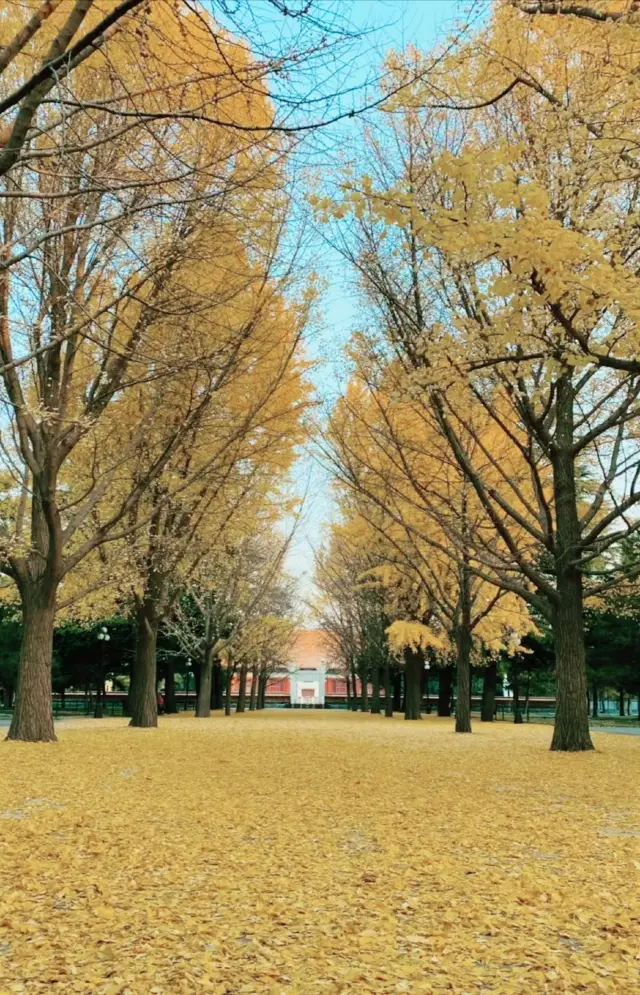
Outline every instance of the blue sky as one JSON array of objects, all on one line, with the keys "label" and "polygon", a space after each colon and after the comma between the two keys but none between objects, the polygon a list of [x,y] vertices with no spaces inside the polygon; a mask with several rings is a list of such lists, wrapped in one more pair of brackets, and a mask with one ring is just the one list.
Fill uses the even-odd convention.
[{"label": "blue sky", "polygon": [[[349,19],[356,25],[375,29],[360,61],[360,71],[375,70],[386,50],[411,44],[422,49],[430,49],[452,29],[455,19],[464,14],[465,4],[459,0],[343,0],[345,6],[350,3]],[[336,395],[343,369],[342,349],[357,324],[357,311],[343,260],[319,239],[314,265],[328,286],[321,305],[321,321],[310,337],[308,347],[309,355],[318,362],[314,377],[319,400],[324,405],[330,404]],[[288,568],[297,578],[301,598],[313,600],[313,553],[322,540],[326,524],[332,517],[330,478],[310,454],[300,459],[295,472],[297,489],[308,494],[302,523],[297,530],[288,559]],[[357,128],[353,127],[356,141]]]}]

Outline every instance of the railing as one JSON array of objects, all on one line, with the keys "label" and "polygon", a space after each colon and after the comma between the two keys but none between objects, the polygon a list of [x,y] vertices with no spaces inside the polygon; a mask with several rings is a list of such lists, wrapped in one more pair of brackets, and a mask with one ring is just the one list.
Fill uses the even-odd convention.
[{"label": "railing", "polygon": [[[349,703],[346,694],[326,693],[324,705],[317,702],[309,703],[305,701],[292,703],[288,692],[266,692],[265,707],[294,708],[347,708]],[[53,712],[91,715],[95,707],[95,695],[82,692],[68,692],[64,695],[53,694]],[[556,697],[534,696],[527,701],[521,698],[519,705],[524,720],[554,717]],[[104,715],[121,716],[126,713],[126,692],[106,692],[103,703]],[[495,700],[496,716],[504,720],[514,715],[514,698],[505,696],[497,696]],[[193,692],[176,692],[176,706],[181,711],[195,709],[196,696]],[[598,717],[618,718],[618,701],[606,699],[600,703]],[[437,698],[424,696],[422,706],[423,713],[437,714]],[[482,696],[473,695],[471,704],[472,712],[480,712]],[[636,701],[631,718],[637,720]],[[237,695],[232,694],[232,703],[237,702]],[[452,712],[455,707],[455,696],[452,702]],[[384,691],[380,696],[384,701]]]}]

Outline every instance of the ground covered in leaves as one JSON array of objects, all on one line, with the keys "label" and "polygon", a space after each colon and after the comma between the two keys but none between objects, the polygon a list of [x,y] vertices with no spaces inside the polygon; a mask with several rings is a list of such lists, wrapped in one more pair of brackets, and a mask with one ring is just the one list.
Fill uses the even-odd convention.
[{"label": "ground covered in leaves", "polygon": [[476,725],[473,736],[455,736],[450,721],[430,718],[416,724],[364,715],[270,712],[197,721],[191,716],[161,719],[159,730],[130,730],[121,719],[60,724],[58,745],[2,744],[0,780],[0,993],[81,993],[87,995],[198,995],[202,993],[457,993],[629,993],[640,990],[640,740],[596,733],[597,752],[587,755],[549,754],[549,726]]}]

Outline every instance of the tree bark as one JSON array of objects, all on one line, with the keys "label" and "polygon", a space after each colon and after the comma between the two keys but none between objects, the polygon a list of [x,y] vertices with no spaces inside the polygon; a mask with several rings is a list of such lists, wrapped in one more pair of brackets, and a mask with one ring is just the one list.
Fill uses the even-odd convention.
[{"label": "tree bark", "polygon": [[491,662],[484,669],[481,714],[481,722],[490,722],[494,721],[495,715],[495,706],[497,679],[497,662]]},{"label": "tree bark", "polygon": [[371,711],[372,714],[381,714],[380,677],[380,666],[378,661],[376,660],[373,665],[372,674],[372,688]]},{"label": "tree bark", "polygon": [[472,641],[471,618],[471,579],[466,549],[463,554],[463,560],[460,573],[460,596],[459,617],[456,633],[457,658],[456,662],[457,672],[457,689],[455,719],[455,732],[460,733],[471,733],[471,657]]},{"label": "tree bark", "polygon": [[398,712],[402,711],[402,690],[403,674],[400,670],[396,670],[393,680],[393,689],[392,708],[394,712]]},{"label": "tree bark", "polygon": [[235,670],[235,666],[229,662],[225,669],[225,716],[231,716],[231,700],[233,675]]},{"label": "tree bark", "polygon": [[165,662],[165,689],[164,693],[165,705],[165,714],[173,714],[177,713],[175,681],[175,669],[173,661],[168,658]]},{"label": "tree bark", "polygon": [[219,657],[216,657],[213,662],[212,671],[212,679],[211,706],[212,710],[219,711],[223,710],[224,706],[224,682],[222,666]]},{"label": "tree bark", "polygon": [[358,711],[357,677],[355,669],[355,666],[352,662],[351,667],[352,693],[351,703],[351,707],[353,711]]},{"label": "tree bark", "polygon": [[589,728],[589,718],[586,697],[586,673],[584,636],[582,575],[576,563],[580,555],[580,528],[577,504],[575,463],[573,452],[574,434],[573,389],[570,371],[558,377],[556,395],[556,444],[552,452],[556,520],[555,557],[557,602],[552,613],[552,624],[555,652],[557,691],[556,715],[551,750],[576,752],[593,749]]},{"label": "tree bark", "polygon": [[386,717],[393,717],[393,691],[390,662],[387,656],[385,660],[383,675],[384,675],[385,707],[384,713]]},{"label": "tree bark", "polygon": [[195,717],[200,718],[210,718],[211,710],[212,676],[213,660],[212,647],[206,647],[205,652],[205,658],[200,669],[200,679],[197,698]]},{"label": "tree bark", "polygon": [[149,598],[139,601],[136,606],[137,638],[136,649],[133,665],[129,698],[131,719],[129,725],[133,727],[152,728],[157,726],[157,692],[156,647],[157,643],[158,623],[153,603]]},{"label": "tree bark", "polygon": [[598,718],[598,709],[599,691],[597,683],[593,681],[592,688],[592,714],[593,718]]},{"label": "tree bark", "polygon": [[422,673],[424,666],[424,658],[421,651],[406,647],[404,651],[405,673],[405,710],[404,714],[405,720],[421,720]]},{"label": "tree bark", "polygon": [[619,689],[619,716],[624,718],[625,714],[625,693],[623,689]]},{"label": "tree bark", "polygon": [[361,676],[361,712],[368,712],[369,708],[368,695],[368,674],[366,670]]},{"label": "tree bark", "polygon": [[18,667],[15,706],[7,739],[31,742],[50,742],[56,740],[53,717],[52,680],[52,663],[53,637],[57,583],[52,579],[46,576],[37,583],[21,583],[23,634]]},{"label": "tree bark", "polygon": [[249,710],[252,711],[256,710],[257,705],[258,683],[258,670],[259,666],[257,662],[253,665],[252,674],[251,689],[250,693]]},{"label": "tree bark", "polygon": [[261,670],[259,677],[258,704],[258,709],[261,710],[265,708],[265,702],[267,682],[268,680],[266,670]]},{"label": "tree bark", "polygon": [[239,686],[237,703],[236,708],[236,713],[242,713],[245,711],[246,697],[247,671],[247,667],[246,663],[242,663],[240,668],[239,677]]},{"label": "tree bark", "polygon": [[457,652],[457,688],[455,718],[455,732],[460,733],[471,733],[471,712],[470,708],[471,676],[470,656],[471,650],[471,636],[470,627],[465,622],[461,622],[456,632]]},{"label": "tree bark", "polygon": [[589,718],[586,700],[586,684],[584,634],[582,616],[582,594],[580,577],[559,579],[558,587],[561,591],[560,604],[555,612],[553,629],[556,661],[557,699],[554,731],[551,750],[576,752],[593,749],[589,728]]}]

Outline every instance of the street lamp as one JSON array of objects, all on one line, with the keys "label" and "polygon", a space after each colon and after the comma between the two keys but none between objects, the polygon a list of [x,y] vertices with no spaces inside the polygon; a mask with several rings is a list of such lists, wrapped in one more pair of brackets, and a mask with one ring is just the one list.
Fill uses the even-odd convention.
[{"label": "street lamp", "polygon": [[98,639],[101,644],[99,656],[99,673],[98,684],[94,714],[94,718],[103,718],[103,706],[105,695],[104,680],[106,645],[110,638],[107,628],[102,626],[98,634]]},{"label": "street lamp", "polygon": [[429,676],[430,664],[428,660],[425,660],[424,668],[427,673],[425,674],[426,694],[426,708],[427,714],[431,715],[431,706],[429,684]]},{"label": "street lamp", "polygon": [[186,662],[187,664],[186,676],[185,699],[185,705],[184,710],[187,711],[188,705],[189,686],[191,666],[192,663],[191,658],[187,658]]}]

